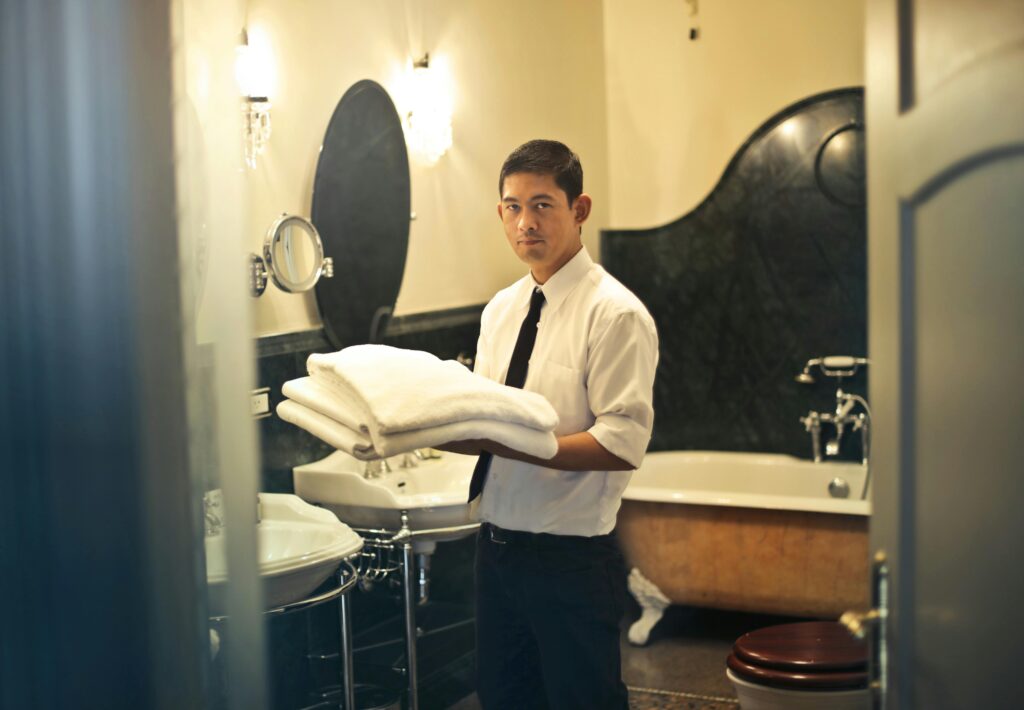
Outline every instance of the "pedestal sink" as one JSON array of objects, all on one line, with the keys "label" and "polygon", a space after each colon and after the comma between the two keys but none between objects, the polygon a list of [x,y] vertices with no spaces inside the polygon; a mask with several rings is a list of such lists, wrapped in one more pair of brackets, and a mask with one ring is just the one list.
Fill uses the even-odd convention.
[{"label": "pedestal sink", "polygon": [[[363,539],[329,511],[308,504],[295,495],[260,493],[260,520],[257,529],[259,570],[264,586],[266,608],[273,608],[304,599],[334,572],[342,560],[350,557],[363,548]],[[224,614],[224,588],[227,577],[225,532],[205,537],[205,542],[210,615]]]},{"label": "pedestal sink", "polygon": [[[475,504],[467,504],[469,484],[478,457],[446,453],[437,458],[419,459],[412,455],[393,457],[387,461],[388,471],[367,475],[368,464],[337,450],[325,459],[293,468],[295,492],[305,500],[320,504],[357,529],[388,532],[367,533],[368,549],[376,549],[379,556],[371,567],[371,575],[401,570],[405,613],[406,658],[409,707],[417,708],[417,646],[416,607],[428,599],[429,558],[437,543],[473,534],[477,521]],[[401,551],[401,564],[395,568],[381,562],[389,556],[382,550]],[[380,470],[384,466],[376,461],[373,466]]]},{"label": "pedestal sink", "polygon": [[[415,532],[477,523],[476,506],[467,503],[469,483],[478,457],[444,452],[440,457],[417,460],[415,466],[401,466],[413,462],[411,458],[398,456],[387,460],[391,470],[369,478],[364,474],[368,465],[341,451],[337,451],[321,460],[294,468],[294,482],[296,494],[305,500],[318,503],[337,515],[339,519],[356,528],[396,530],[401,529],[401,511],[408,511],[408,527]],[[432,535],[416,534],[416,544],[454,539],[469,534],[473,531],[460,531]]]}]

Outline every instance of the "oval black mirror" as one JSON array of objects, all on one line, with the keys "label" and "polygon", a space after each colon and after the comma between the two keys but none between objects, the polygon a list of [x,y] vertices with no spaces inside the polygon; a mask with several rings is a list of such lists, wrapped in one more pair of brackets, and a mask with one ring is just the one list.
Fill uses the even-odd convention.
[{"label": "oval black mirror", "polygon": [[408,244],[410,213],[410,179],[408,158],[402,125],[393,103],[383,87],[371,80],[362,80],[347,90],[340,100],[328,125],[317,166],[313,192],[312,219],[322,238],[326,255],[347,268],[334,279],[319,282],[314,289],[327,337],[336,348],[376,340],[375,330],[381,313],[390,314],[398,295],[404,271]]}]

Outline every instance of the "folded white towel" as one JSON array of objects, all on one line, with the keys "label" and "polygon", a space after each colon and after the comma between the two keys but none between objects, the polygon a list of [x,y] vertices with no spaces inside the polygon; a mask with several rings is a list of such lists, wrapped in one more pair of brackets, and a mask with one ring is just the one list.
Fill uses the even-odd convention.
[{"label": "folded white towel", "polygon": [[379,458],[368,436],[361,434],[338,422],[293,400],[285,399],[276,406],[276,413],[280,418],[301,428],[337,449],[345,451],[362,460]]},{"label": "folded white towel", "polygon": [[361,410],[357,429],[369,432],[375,442],[381,435],[433,427],[471,419],[499,421],[550,432],[557,426],[558,417],[551,405],[542,395],[503,385],[471,372],[455,361],[443,361],[429,353],[377,345],[356,345],[331,354],[310,354],[306,366],[314,380],[332,389],[355,411]]},{"label": "folded white towel", "polygon": [[558,449],[557,440],[551,431],[543,432],[529,427],[490,420],[469,420],[382,436],[372,442],[368,437],[321,413],[292,400],[284,400],[275,408],[279,417],[307,431],[333,446],[349,453],[358,459],[365,460],[392,456],[418,449],[466,439],[488,439],[502,444],[510,448],[539,458],[548,459],[554,456]]},{"label": "folded white towel", "polygon": [[362,422],[367,420],[364,407],[352,398],[345,399],[333,388],[328,387],[307,376],[285,382],[282,388],[283,395],[358,432],[368,438],[369,430]]}]

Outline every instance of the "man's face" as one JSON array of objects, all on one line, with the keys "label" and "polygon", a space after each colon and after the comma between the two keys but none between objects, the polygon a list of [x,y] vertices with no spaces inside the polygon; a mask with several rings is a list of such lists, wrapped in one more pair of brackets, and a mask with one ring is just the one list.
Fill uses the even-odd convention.
[{"label": "man's face", "polygon": [[566,194],[556,183],[553,176],[533,173],[514,173],[505,177],[498,211],[509,243],[516,255],[531,268],[534,278],[543,284],[581,249],[580,227],[590,214],[591,198],[585,194],[579,196],[573,205],[569,205]]}]

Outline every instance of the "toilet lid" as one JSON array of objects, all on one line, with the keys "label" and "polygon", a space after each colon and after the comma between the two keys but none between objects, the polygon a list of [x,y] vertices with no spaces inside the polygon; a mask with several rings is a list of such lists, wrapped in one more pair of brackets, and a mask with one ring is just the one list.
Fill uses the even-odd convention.
[{"label": "toilet lid", "polygon": [[742,635],[734,644],[733,651],[738,658],[752,665],[783,670],[803,671],[864,670],[867,666],[867,646],[865,641],[856,639],[838,622],[801,622],[764,628]]},{"label": "toilet lid", "polygon": [[765,628],[745,634],[736,641],[727,662],[734,673],[750,681],[774,687],[794,688],[847,689],[867,687],[867,647],[865,641],[856,639],[837,622],[801,622]]},{"label": "toilet lid", "polygon": [[760,667],[749,664],[737,658],[735,654],[731,654],[727,659],[727,666],[739,677],[750,682],[765,686],[785,689],[848,690],[867,688],[867,671],[787,671]]}]

